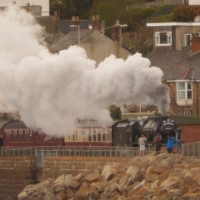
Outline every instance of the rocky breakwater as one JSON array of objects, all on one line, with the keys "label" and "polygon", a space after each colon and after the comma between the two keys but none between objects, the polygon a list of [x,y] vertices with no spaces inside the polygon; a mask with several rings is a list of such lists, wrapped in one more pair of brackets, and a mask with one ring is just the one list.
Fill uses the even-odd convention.
[{"label": "rocky breakwater", "polygon": [[170,155],[166,153],[161,154],[156,156],[152,155],[147,155],[143,157],[137,157],[130,159],[123,163],[106,165],[101,169],[88,173],[79,173],[75,176],[68,174],[64,174],[55,179],[50,178],[38,184],[32,185],[28,185],[18,196],[18,200],[109,200],[150,200],[200,200],[200,159],[198,158],[184,157],[180,155]]}]

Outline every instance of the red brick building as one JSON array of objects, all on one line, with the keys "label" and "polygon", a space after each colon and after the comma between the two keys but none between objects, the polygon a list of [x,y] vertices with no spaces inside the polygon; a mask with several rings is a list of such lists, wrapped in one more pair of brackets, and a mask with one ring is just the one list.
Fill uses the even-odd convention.
[{"label": "red brick building", "polygon": [[153,28],[154,32],[154,49],[148,56],[151,62],[152,66],[156,66],[162,69],[164,73],[163,79],[163,83],[167,85],[170,89],[170,115],[181,116],[187,117],[187,120],[179,121],[183,131],[183,140],[186,142],[193,142],[200,141],[200,72],[200,23],[197,18],[196,22],[186,23],[179,22],[157,23],[148,23],[147,26]]}]

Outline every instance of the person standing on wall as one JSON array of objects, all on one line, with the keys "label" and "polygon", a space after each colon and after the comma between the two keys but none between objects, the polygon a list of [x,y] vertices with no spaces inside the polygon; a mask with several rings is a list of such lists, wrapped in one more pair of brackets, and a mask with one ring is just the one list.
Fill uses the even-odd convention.
[{"label": "person standing on wall", "polygon": [[139,139],[138,141],[139,147],[140,156],[144,156],[145,152],[145,147],[147,140],[147,138],[142,134]]}]

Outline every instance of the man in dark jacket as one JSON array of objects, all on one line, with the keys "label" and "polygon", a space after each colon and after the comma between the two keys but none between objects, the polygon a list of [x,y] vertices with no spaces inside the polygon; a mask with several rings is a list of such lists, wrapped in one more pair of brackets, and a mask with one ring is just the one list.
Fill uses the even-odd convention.
[{"label": "man in dark jacket", "polygon": [[154,143],[156,148],[156,155],[160,153],[162,145],[162,138],[160,134],[156,135],[154,139]]}]

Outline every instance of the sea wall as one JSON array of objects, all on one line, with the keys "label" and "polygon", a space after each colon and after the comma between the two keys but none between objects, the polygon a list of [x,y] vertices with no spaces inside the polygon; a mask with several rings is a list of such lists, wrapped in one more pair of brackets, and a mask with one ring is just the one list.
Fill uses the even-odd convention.
[{"label": "sea wall", "polygon": [[56,178],[64,173],[65,175],[70,174],[75,175],[82,172],[86,172],[90,173],[96,170],[100,170],[105,166],[103,165],[114,163],[118,164],[125,161],[125,158],[115,158],[107,157],[109,158],[97,157],[78,157],[64,156],[60,157],[58,156],[44,157],[42,168],[38,163],[38,159],[35,157],[15,156],[0,156],[0,200],[16,200],[17,195],[24,189],[24,187],[30,184],[34,184],[47,179],[48,178]]},{"label": "sea wall", "polygon": [[100,170],[107,164],[115,163],[118,164],[121,162],[123,162],[128,158],[124,158],[104,157],[62,157],[56,156],[54,157],[46,157],[44,161],[44,168],[42,171],[43,173],[41,174],[42,176],[41,180],[44,180],[48,178],[56,178],[61,175],[64,174],[71,174],[75,176],[79,173],[84,172],[88,173],[92,171],[99,170]]},{"label": "sea wall", "polygon": [[36,167],[36,158],[34,157],[28,157],[22,156],[10,157],[0,156],[0,200],[12,200],[16,199],[16,195],[22,191],[26,185],[30,184],[35,182]]}]

